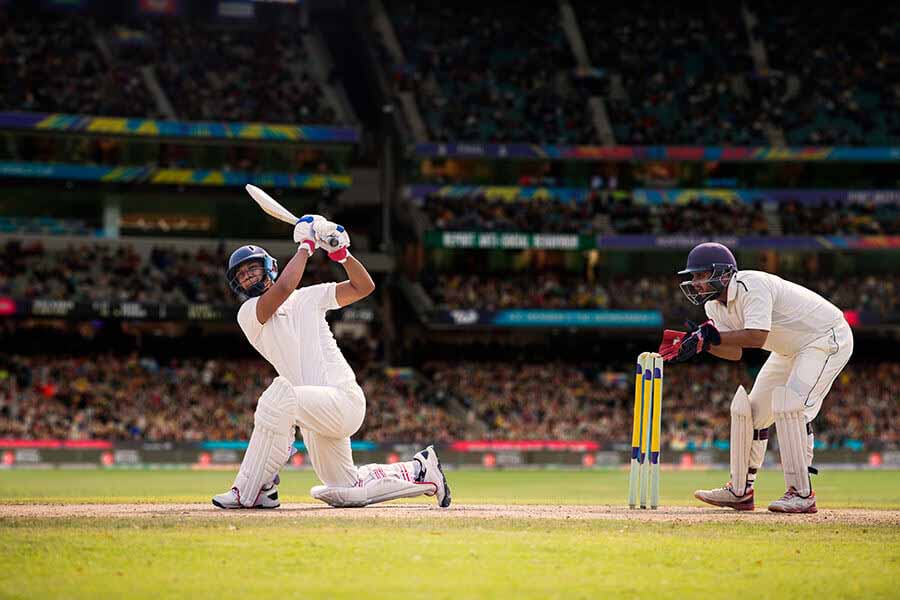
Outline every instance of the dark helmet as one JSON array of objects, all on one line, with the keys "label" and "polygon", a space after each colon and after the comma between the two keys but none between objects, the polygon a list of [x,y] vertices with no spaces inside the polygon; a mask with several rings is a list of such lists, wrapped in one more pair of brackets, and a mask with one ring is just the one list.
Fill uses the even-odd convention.
[{"label": "dark helmet", "polygon": [[[252,245],[247,245],[239,248],[233,252],[229,260],[226,278],[231,289],[243,300],[261,295],[266,289],[268,280],[274,282],[278,274],[277,260],[267,253],[265,249]],[[241,265],[251,261],[258,261],[264,268],[264,277],[245,290],[236,279],[237,270]]]},{"label": "dark helmet", "polygon": [[[694,304],[701,305],[710,300],[718,297],[724,292],[731,277],[738,269],[737,262],[731,251],[724,245],[712,242],[706,242],[698,245],[689,253],[685,269],[677,273],[682,276],[690,276],[698,272],[709,272],[710,276],[706,279],[695,281],[689,280],[681,283],[680,288],[690,301]],[[711,290],[700,291],[696,284],[702,284],[710,286]]]}]

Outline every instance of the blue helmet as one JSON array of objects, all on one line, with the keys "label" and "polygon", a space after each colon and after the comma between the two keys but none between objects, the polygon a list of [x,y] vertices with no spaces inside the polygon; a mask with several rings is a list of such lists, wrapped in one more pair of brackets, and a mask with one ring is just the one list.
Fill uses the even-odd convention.
[{"label": "blue helmet", "polygon": [[[698,245],[689,253],[685,269],[677,273],[682,276],[691,276],[695,273],[702,272],[709,272],[709,277],[702,280],[689,280],[681,283],[680,288],[690,301],[696,305],[701,305],[710,300],[718,297],[724,292],[731,277],[738,269],[737,262],[731,251],[725,246],[719,243],[707,242]],[[706,289],[702,290],[697,285],[702,283]]]},{"label": "blue helmet", "polygon": [[[226,278],[231,289],[243,300],[261,295],[267,288],[267,280],[273,282],[277,279],[278,271],[277,260],[268,254],[266,250],[258,246],[248,245],[239,248],[233,252],[229,260]],[[252,261],[258,261],[264,268],[264,277],[245,290],[236,279],[237,271],[240,265]]]}]

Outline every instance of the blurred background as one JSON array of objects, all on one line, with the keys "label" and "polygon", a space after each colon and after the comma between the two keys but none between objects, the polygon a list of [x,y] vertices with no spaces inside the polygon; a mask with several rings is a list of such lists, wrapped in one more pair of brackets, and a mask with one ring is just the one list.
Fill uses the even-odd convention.
[{"label": "blurred background", "polygon": [[[244,339],[235,322],[237,303],[222,277],[230,251],[252,240],[285,262],[295,250],[289,227],[263,214],[242,189],[247,182],[263,187],[296,214],[318,212],[347,226],[355,253],[373,274],[379,290],[365,301],[330,315],[333,329],[368,398],[368,416],[353,441],[358,462],[395,460],[422,443],[438,442],[445,464],[502,467],[553,464],[584,468],[625,465],[630,449],[633,365],[639,352],[657,348],[663,328],[703,314],[680,294],[675,275],[694,244],[715,239],[732,247],[742,268],[768,270],[807,286],[839,305],[854,328],[856,351],[816,419],[817,462],[839,467],[900,466],[900,20],[898,5],[823,8],[821,2],[694,3],[670,8],[655,2],[549,1],[319,0],[0,0],[0,456],[3,465],[235,467],[251,431],[255,400],[275,374]],[[760,350],[738,365],[706,357],[667,369],[663,405],[664,462],[684,469],[727,463],[730,400],[738,384],[749,387],[766,355]],[[317,254],[302,284],[344,279],[342,271]],[[307,468],[302,451],[293,466]]]}]

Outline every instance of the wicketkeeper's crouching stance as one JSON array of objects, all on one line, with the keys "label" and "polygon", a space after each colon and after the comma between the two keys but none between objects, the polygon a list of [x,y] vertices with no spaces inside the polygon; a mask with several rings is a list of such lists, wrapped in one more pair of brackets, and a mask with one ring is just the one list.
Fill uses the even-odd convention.
[{"label": "wicketkeeper's crouching stance", "polygon": [[740,385],[731,404],[730,469],[731,481],[723,488],[695,491],[695,497],[709,504],[743,510],[754,510],[754,478],[763,461],[768,441],[768,428],[775,423],[787,491],[782,498],[768,505],[771,512],[814,513],[818,509],[809,474],[817,472],[812,466],[814,443],[812,423],[835,379],[850,359],[853,349],[853,332],[839,309],[816,293],[768,273],[757,271],[739,271],[733,254],[722,244],[706,243],[696,247],[689,253],[686,269],[678,273],[692,278],[682,283],[681,288],[693,304],[702,304],[709,320],[688,332],[666,331],[660,353],[664,358],[678,363],[704,351],[729,360],[740,360],[743,348],[761,348],[771,352],[749,393]]},{"label": "wicketkeeper's crouching stance", "polygon": [[[357,507],[394,499],[424,495],[435,496],[440,507],[450,506],[451,494],[433,446],[418,452],[411,461],[387,465],[372,464],[357,468],[353,462],[349,436],[356,432],[363,422],[366,403],[364,393],[336,343],[325,317],[326,311],[342,308],[371,294],[375,286],[364,266],[348,253],[349,237],[344,228],[318,216],[303,216],[295,227],[294,240],[300,247],[279,276],[276,260],[259,246],[243,246],[230,256],[227,274],[229,285],[245,301],[239,309],[238,322],[248,340],[279,374],[259,398],[249,445],[231,490],[213,497],[212,503],[219,508],[274,508],[280,505],[277,492],[278,472],[292,455],[296,426],[300,429],[313,468],[323,485],[312,487],[311,496],[335,507]],[[326,250],[330,259],[343,264],[350,280],[298,288],[308,261],[318,247]]]}]

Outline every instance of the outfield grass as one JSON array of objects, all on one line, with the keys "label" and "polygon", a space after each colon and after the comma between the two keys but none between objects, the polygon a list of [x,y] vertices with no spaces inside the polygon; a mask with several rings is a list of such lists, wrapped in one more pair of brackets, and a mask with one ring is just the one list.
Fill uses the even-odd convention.
[{"label": "outfield grass", "polygon": [[[215,494],[229,489],[235,473],[218,471],[127,471],[116,470],[68,471],[40,471],[14,470],[0,473],[0,502],[206,502]],[[540,504],[624,504],[627,499],[627,472],[620,470],[463,471],[447,472],[455,503]],[[900,508],[900,470],[879,471],[825,471],[814,479],[819,506],[835,508]],[[662,474],[661,505],[703,506],[691,496],[695,489],[721,486],[729,478],[725,471],[675,471]],[[282,500],[289,502],[311,502],[308,488],[319,483],[311,471],[285,472],[280,489]],[[760,474],[757,486],[758,504],[780,497],[785,488],[780,472],[770,471]]]},{"label": "outfield grass", "polygon": [[[797,521],[787,524],[736,514],[727,522],[665,522],[498,519],[438,519],[432,510],[410,518],[368,517],[358,509],[349,517],[270,517],[258,511],[232,511],[218,518],[166,515],[119,518],[0,518],[0,598],[234,598],[448,598],[672,598],[749,595],[755,598],[896,598],[900,558],[900,526]],[[0,472],[0,502],[208,502],[209,495],[229,486],[233,474],[217,472],[65,471],[18,471]],[[522,503],[623,504],[627,474],[618,471],[450,472],[457,503]],[[822,507],[900,508],[900,471],[825,473],[816,480]],[[695,487],[722,484],[724,472],[675,472],[663,474],[663,499],[666,504],[694,505],[690,493]],[[311,473],[287,473],[282,489],[286,501],[307,501]],[[763,476],[759,503],[781,493],[781,476],[773,472]]]}]

